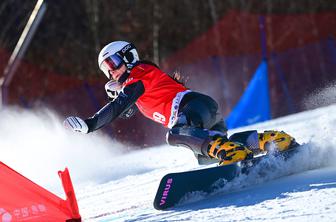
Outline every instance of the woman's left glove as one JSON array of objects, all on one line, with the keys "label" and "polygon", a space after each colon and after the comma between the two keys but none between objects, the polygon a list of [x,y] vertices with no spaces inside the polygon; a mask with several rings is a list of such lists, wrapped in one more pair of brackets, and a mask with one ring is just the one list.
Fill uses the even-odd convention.
[{"label": "woman's left glove", "polygon": [[64,120],[63,124],[65,128],[70,129],[74,131],[84,133],[88,133],[89,129],[87,124],[81,118],[77,117],[76,117],[70,116],[72,117],[68,117]]},{"label": "woman's left glove", "polygon": [[105,90],[110,100],[115,100],[118,96],[121,90],[122,90],[122,86],[117,82],[113,80],[111,80],[105,84]]}]

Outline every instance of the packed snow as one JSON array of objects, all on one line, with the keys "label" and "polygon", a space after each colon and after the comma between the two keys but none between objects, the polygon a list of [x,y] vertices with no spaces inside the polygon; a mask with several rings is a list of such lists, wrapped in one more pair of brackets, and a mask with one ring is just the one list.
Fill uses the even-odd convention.
[{"label": "packed snow", "polygon": [[229,135],[237,131],[254,129],[263,130],[272,129],[283,130],[294,136],[301,143],[305,143],[306,148],[287,162],[279,161],[276,169],[264,177],[258,176],[257,169],[255,174],[239,177],[211,195],[200,193],[194,193],[178,207],[165,211],[154,210],[152,203],[159,183],[164,174],[199,168],[197,162],[190,150],[166,145],[143,150],[130,152],[125,150],[123,145],[98,132],[93,134],[84,135],[67,131],[62,127],[62,120],[50,111],[28,111],[11,108],[1,111],[0,134],[1,161],[18,171],[35,182],[60,196],[64,197],[57,171],[68,166],[73,181],[83,221],[309,221],[336,221],[336,137],[336,105],[331,105],[247,127],[229,131]]}]

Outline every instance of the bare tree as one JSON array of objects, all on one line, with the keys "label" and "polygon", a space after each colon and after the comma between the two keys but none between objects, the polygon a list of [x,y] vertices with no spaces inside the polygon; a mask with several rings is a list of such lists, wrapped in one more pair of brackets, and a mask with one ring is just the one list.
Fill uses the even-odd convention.
[{"label": "bare tree", "polygon": [[153,57],[154,63],[158,64],[160,63],[159,44],[159,40],[160,22],[160,8],[159,3],[157,0],[153,0]]}]

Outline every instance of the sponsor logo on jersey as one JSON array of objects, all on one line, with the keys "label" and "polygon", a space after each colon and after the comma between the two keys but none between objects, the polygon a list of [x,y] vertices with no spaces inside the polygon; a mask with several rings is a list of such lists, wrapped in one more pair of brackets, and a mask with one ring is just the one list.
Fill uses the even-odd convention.
[{"label": "sponsor logo on jersey", "polygon": [[173,100],[171,110],[171,114],[169,119],[168,128],[172,128],[176,123],[178,119],[177,116],[178,116],[178,112],[180,103],[182,100],[185,94],[186,94],[192,91],[191,90],[188,90],[177,93],[177,94]]},{"label": "sponsor logo on jersey", "polygon": [[155,121],[160,123],[163,124],[167,121],[166,120],[165,116],[158,112],[154,112],[153,114],[153,118]]}]

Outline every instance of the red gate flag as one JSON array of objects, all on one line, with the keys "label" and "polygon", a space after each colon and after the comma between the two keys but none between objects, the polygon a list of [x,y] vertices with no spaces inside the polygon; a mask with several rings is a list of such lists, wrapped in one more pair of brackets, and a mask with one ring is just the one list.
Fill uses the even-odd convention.
[{"label": "red gate flag", "polygon": [[60,222],[64,221],[71,222],[77,222],[81,221],[76,198],[72,183],[70,177],[69,172],[67,168],[63,171],[58,172],[61,179],[66,196],[66,201],[28,179],[22,175],[1,162],[0,163],[0,222],[12,222],[16,221],[35,222]]}]

